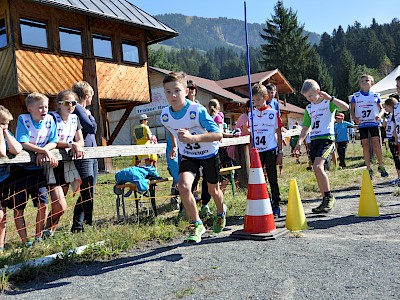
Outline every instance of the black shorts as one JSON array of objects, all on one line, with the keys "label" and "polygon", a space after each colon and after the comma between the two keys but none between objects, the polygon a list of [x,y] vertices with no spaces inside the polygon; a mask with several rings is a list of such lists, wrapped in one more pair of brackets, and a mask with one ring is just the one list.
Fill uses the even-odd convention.
[{"label": "black shorts", "polygon": [[199,171],[200,167],[203,167],[203,180],[205,180],[211,184],[215,184],[219,182],[220,159],[218,154],[217,154],[209,158],[203,159],[199,159],[183,156],[182,157],[179,169],[179,173],[188,172],[192,172],[195,176]]},{"label": "black shorts", "polygon": [[[58,166],[55,168],[53,168],[53,170],[56,182],[55,185],[60,186],[64,185],[66,184],[64,172],[64,164],[63,162],[59,162]],[[54,185],[53,183],[52,185]]]},{"label": "black shorts", "polygon": [[368,133],[370,133],[371,137],[379,136],[380,135],[380,131],[378,127],[362,127],[364,128],[359,128],[360,138],[361,140],[369,138],[368,137]]},{"label": "black shorts", "polygon": [[15,194],[14,201],[8,201],[8,208],[13,209],[21,210],[25,209],[29,196],[31,196],[35,207],[39,203],[37,202],[48,204],[48,190],[46,178],[43,169],[33,170],[26,169],[19,167],[21,168],[16,169],[13,174],[15,179]]},{"label": "black shorts", "polygon": [[14,192],[13,182],[12,181],[11,176],[10,176],[1,182],[0,183],[0,191],[1,207],[8,207],[8,204],[10,200],[10,197],[12,197]]},{"label": "black shorts", "polygon": [[326,159],[327,159],[330,154],[335,150],[335,146],[334,142],[328,139],[316,139],[311,141],[310,150],[310,159],[314,164],[315,158],[320,157]]}]

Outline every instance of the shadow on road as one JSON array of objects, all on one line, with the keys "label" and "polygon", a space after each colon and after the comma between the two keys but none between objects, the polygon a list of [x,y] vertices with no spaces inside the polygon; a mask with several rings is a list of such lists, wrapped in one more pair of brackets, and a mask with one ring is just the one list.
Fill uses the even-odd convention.
[{"label": "shadow on road", "polygon": [[186,247],[195,247],[199,245],[227,242],[231,242],[235,240],[228,237],[223,237],[219,238],[206,238],[199,244],[189,244],[184,242],[168,246],[160,247],[148,252],[134,256],[125,257],[103,262],[96,262],[87,264],[85,268],[80,265],[70,265],[66,267],[62,273],[54,274],[50,277],[46,277],[40,276],[40,281],[34,280],[23,284],[23,288],[17,290],[3,292],[8,295],[19,295],[35,291],[46,290],[71,284],[71,282],[67,281],[54,283],[52,282],[62,279],[66,279],[70,277],[78,276],[82,277],[87,276],[94,276],[122,269],[133,266],[159,261],[164,261],[173,263],[183,259],[183,255],[180,253],[168,254],[161,256],[160,255],[179,248]]},{"label": "shadow on road", "polygon": [[[338,226],[352,225],[354,224],[366,222],[372,222],[376,221],[392,219],[400,217],[400,213],[396,213],[394,214],[388,214],[382,215],[378,217],[359,217],[355,215],[351,215],[347,216],[334,218],[330,219],[324,219],[308,221],[308,224],[311,230],[314,229],[326,229]],[[310,217],[320,217],[324,215],[318,215],[308,216],[307,214],[307,219],[310,219]]]}]

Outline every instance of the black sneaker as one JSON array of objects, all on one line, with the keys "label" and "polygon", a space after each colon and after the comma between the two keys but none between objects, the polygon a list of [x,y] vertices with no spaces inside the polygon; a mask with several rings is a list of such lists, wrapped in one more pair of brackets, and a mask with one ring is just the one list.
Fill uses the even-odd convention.
[{"label": "black sneaker", "polygon": [[378,171],[381,173],[381,177],[388,177],[389,175],[384,166],[385,165],[382,165],[378,167]]}]

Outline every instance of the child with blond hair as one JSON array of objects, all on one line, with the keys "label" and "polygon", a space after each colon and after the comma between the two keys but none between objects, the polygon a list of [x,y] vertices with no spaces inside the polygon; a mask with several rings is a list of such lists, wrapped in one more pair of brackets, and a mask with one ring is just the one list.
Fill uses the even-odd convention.
[{"label": "child with blond hair", "polygon": [[307,79],[303,84],[301,91],[302,95],[311,103],[307,105],[304,116],[303,127],[294,151],[299,152],[300,148],[303,143],[310,128],[310,138],[311,142],[310,149],[310,159],[313,164],[313,168],[321,194],[323,198],[321,204],[317,207],[312,209],[312,213],[329,213],[333,208],[335,203],[335,199],[331,191],[329,179],[324,169],[324,165],[327,158],[335,150],[335,134],[334,129],[335,115],[336,111],[345,111],[349,108],[348,104],[343,101],[336,98],[321,90],[319,85],[315,80]]}]

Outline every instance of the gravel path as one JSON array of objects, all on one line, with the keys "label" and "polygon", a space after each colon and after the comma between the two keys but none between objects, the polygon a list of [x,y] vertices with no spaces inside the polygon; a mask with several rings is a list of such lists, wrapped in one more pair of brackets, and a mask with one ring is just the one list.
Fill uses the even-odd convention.
[{"label": "gravel path", "polygon": [[[308,200],[303,203],[310,229],[298,234],[290,234],[273,241],[258,241],[234,240],[228,237],[234,230],[242,229],[242,225],[228,225],[227,230],[217,236],[211,234],[198,245],[187,246],[180,240],[170,244],[133,251],[115,260],[71,267],[62,274],[36,282],[31,282],[18,286],[19,290],[3,296],[4,298],[27,299],[226,299],[398,299],[400,292],[400,199],[392,194],[398,189],[387,185],[381,185],[374,188],[381,214],[379,218],[360,218],[355,216],[358,210],[359,190],[335,192],[337,203],[333,213],[326,216],[309,214],[311,208],[317,206],[318,200]],[[277,227],[284,227],[284,217],[276,222]]]}]

